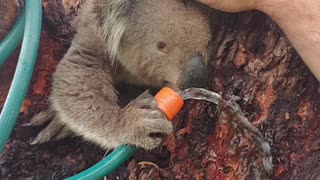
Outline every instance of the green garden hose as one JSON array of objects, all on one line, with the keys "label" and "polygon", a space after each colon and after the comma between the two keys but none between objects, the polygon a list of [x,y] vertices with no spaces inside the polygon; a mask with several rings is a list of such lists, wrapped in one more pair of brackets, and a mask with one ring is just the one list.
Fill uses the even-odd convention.
[{"label": "green garden hose", "polygon": [[[5,103],[0,116],[0,152],[2,152],[7,141],[14,127],[21,106],[25,97],[29,85],[36,59],[40,39],[41,31],[42,12],[40,0],[26,0],[26,10],[23,10],[20,16],[10,32],[0,44],[0,65],[2,65],[20,43],[23,36],[23,41],[19,60],[14,78]],[[124,145],[114,150],[110,155],[90,168],[72,177],[68,178],[68,180],[92,180],[99,179],[111,173],[133,155],[137,147]]]},{"label": "green garden hose", "polygon": [[0,46],[0,66],[4,63],[17,47],[20,44],[23,37],[25,22],[25,9],[24,7],[17,21],[14,25],[11,30],[3,40],[1,41]]},{"label": "green garden hose", "polygon": [[[14,127],[22,104],[28,89],[34,67],[36,60],[39,44],[41,32],[42,13],[42,9],[41,0],[26,0],[25,4],[26,8],[26,17],[22,46],[20,55],[16,70],[13,79],[7,98],[0,115],[0,151],[1,153]],[[13,46],[10,47],[13,48]]]},{"label": "green garden hose", "polygon": [[66,179],[69,180],[98,180],[103,178],[103,177],[108,175],[120,166],[128,159],[133,155],[136,150],[136,147],[132,146],[123,145],[114,150],[113,151],[113,152],[104,159],[88,169],[76,175]]}]

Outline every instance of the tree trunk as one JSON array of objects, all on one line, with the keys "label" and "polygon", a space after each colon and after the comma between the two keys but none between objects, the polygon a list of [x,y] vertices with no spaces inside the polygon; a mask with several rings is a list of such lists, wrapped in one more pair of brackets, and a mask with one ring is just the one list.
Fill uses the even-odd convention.
[{"label": "tree trunk", "polygon": [[[320,103],[318,87],[319,83],[304,64],[276,24],[266,16],[258,12],[249,12],[238,14],[217,13],[216,17],[212,18],[215,22],[212,42],[214,46],[211,60],[209,64],[209,81],[207,85],[207,89],[217,92],[227,100],[235,96],[239,97],[237,101],[247,118],[258,127],[270,144],[272,151],[274,170],[268,174],[261,169],[261,161],[259,153],[251,139],[241,136],[241,130],[235,128],[225,121],[224,113],[214,105],[207,102],[195,101],[187,101],[185,106],[174,122],[175,132],[165,143],[166,147],[150,152],[139,150],[133,158],[111,175],[110,179],[118,178],[123,179],[129,178],[154,179],[164,178],[173,179],[253,179],[261,178],[282,179],[315,179],[320,178]],[[89,167],[101,159],[104,154],[102,150],[93,145],[76,138],[34,146],[29,145],[29,140],[36,135],[39,129],[24,126],[35,113],[47,107],[47,97],[49,92],[52,72],[70,44],[74,32],[73,19],[78,10],[75,1],[70,0],[63,4],[60,0],[43,0],[44,13],[43,18],[43,28],[38,60],[28,94],[20,114],[17,125],[4,151],[0,156],[0,179],[30,178],[35,179],[61,179],[79,172]],[[0,70],[0,107],[2,107],[12,79],[18,53],[17,51]],[[15,19],[18,8],[14,1],[0,0],[0,6],[13,7],[6,17],[0,32],[0,39],[6,33]],[[2,14],[0,10],[0,19]]]}]

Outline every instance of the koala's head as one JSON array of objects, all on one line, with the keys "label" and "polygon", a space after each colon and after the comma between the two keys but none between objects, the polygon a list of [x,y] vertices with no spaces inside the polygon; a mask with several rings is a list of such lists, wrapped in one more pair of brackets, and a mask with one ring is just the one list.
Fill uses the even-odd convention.
[{"label": "koala's head", "polygon": [[100,15],[98,19],[107,42],[109,54],[117,60],[132,74],[136,76],[148,85],[157,86],[163,86],[169,84],[182,88],[194,86],[202,86],[206,80],[206,66],[209,56],[209,42],[211,38],[211,33],[207,17],[201,9],[201,5],[197,4],[196,2],[183,0],[119,0],[115,1],[101,0],[104,5],[100,7]]}]

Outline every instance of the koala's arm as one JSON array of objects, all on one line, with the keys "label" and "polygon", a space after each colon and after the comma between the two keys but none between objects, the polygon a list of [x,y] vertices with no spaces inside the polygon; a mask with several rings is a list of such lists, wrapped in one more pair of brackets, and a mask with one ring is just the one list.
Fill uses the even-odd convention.
[{"label": "koala's arm", "polygon": [[[53,107],[57,114],[59,120],[76,133],[83,136],[88,140],[92,140],[104,146],[118,146],[120,142],[117,138],[119,134],[117,126],[124,126],[116,123],[119,118],[120,109],[117,104],[117,95],[113,87],[110,69],[98,49],[94,49],[96,45],[91,41],[92,35],[84,38],[82,33],[76,35],[68,52],[59,64],[53,78],[53,82],[52,91],[50,99]],[[108,138],[111,134],[113,138]],[[108,143],[108,145],[104,145],[104,143]]]},{"label": "koala's arm", "polygon": [[90,30],[84,34],[81,32],[76,35],[68,52],[58,66],[53,81],[52,91],[50,99],[53,108],[57,114],[58,120],[64,124],[77,134],[82,136],[86,139],[95,142],[105,148],[114,148],[123,144],[133,144],[146,149],[151,149],[157,147],[162,141],[163,136],[172,132],[172,126],[158,109],[154,99],[149,93],[144,93],[130,103],[125,108],[121,109],[117,103],[118,100],[116,92],[113,86],[111,67],[110,63],[105,58],[105,53],[101,51],[103,44],[100,44],[100,39],[96,37]]}]

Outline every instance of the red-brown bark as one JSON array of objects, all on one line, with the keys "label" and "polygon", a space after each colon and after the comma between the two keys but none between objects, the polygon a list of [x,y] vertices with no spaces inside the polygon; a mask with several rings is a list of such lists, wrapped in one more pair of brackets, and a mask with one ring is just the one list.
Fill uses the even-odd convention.
[{"label": "red-brown bark", "polygon": [[[320,178],[320,164],[320,102],[318,88],[319,84],[304,64],[276,24],[266,16],[258,12],[248,12],[240,14],[230,14],[220,13],[214,18],[216,26],[214,31],[212,57],[209,68],[209,81],[206,88],[219,93],[226,99],[235,96],[240,97],[239,104],[250,121],[257,125],[271,145],[275,171],[268,177],[275,179],[303,179]],[[207,102],[189,101],[174,122],[175,132],[165,143],[167,148],[150,152],[138,151],[134,157],[110,176],[111,180],[117,176],[121,179],[129,178],[154,179],[166,178],[171,179],[255,179],[255,175],[263,174],[259,169],[260,165],[259,154],[252,141],[239,135],[240,133],[227,123],[221,123],[226,117],[213,105]],[[35,136],[39,129],[23,126],[34,114],[47,106],[46,98],[49,92],[51,79],[50,75],[71,41],[74,31],[72,21],[77,9],[64,9],[76,4],[64,4],[55,0],[43,0],[44,12],[43,29],[38,59],[31,85],[18,122],[4,153],[0,157],[0,179],[24,178],[45,179],[50,178],[61,179],[83,170],[101,159],[104,154],[102,150],[77,138],[35,146],[29,145],[28,141]],[[17,51],[1,69],[0,78],[0,104],[2,105],[8,90],[18,55]],[[13,21],[8,21],[8,28]],[[9,17],[14,17],[16,11]]]}]

